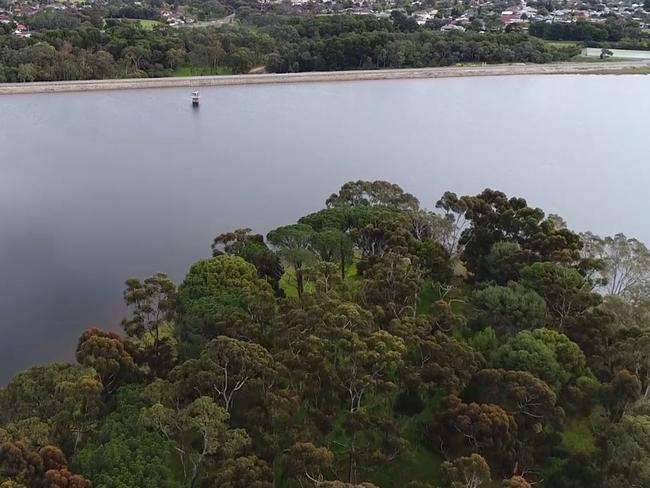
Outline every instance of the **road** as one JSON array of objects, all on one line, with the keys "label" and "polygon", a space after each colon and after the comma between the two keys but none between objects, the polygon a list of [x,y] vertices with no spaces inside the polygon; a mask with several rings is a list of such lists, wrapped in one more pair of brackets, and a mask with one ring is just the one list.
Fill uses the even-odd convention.
[{"label": "road", "polygon": [[225,76],[181,77],[96,80],[0,84],[0,95],[17,94],[126,89],[135,89],[177,87],[186,87],[194,89],[205,86],[220,86],[254,84],[318,82],[374,80],[443,78],[456,77],[522,75],[573,74],[650,74],[650,60],[634,60],[614,62],[574,62],[543,64],[521,64],[443,67],[434,68],[338,71],[278,74],[252,74]]}]

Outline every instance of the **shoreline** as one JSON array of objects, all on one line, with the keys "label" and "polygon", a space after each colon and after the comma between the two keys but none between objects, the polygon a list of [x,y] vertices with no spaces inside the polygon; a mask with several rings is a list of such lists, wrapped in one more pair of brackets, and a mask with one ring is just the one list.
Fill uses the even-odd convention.
[{"label": "shoreline", "polygon": [[599,62],[572,62],[541,64],[519,64],[423,68],[313,72],[278,74],[257,74],[152,78],[65,81],[51,82],[10,83],[0,85],[0,95],[73,92],[88,91],[140,89],[183,87],[194,88],[212,86],[221,86],[321,82],[410,79],[427,79],[461,77],[490,76],[569,74],[650,74],[650,60],[636,60],[634,61]]}]

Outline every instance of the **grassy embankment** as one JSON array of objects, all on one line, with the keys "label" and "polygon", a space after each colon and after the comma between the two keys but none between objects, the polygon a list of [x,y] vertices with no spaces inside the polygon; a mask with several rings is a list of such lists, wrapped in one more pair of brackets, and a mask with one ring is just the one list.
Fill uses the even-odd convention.
[{"label": "grassy embankment", "polygon": [[188,66],[183,66],[175,68],[171,75],[173,77],[205,76],[228,75],[232,75],[233,73],[231,69],[226,67],[208,68],[199,68]]}]

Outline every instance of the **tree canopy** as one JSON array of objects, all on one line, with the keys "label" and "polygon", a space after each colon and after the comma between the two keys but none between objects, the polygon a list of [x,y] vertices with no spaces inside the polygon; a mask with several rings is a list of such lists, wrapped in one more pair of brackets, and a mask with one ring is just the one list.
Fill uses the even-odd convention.
[{"label": "tree canopy", "polygon": [[[178,286],[164,273],[126,281],[123,334],[91,327],[78,338],[75,364],[38,365],[19,374],[0,390],[0,488],[11,488],[206,488],[214,486],[229,488],[362,488],[403,486],[409,488],[561,488],[646,486],[650,456],[650,339],[648,298],[643,295],[644,265],[632,266],[642,247],[622,236],[606,242],[574,233],[558,218],[492,189],[471,197],[445,193],[432,211],[423,207],[415,196],[388,182],[354,181],[332,194],[322,209],[261,235],[244,228],[216,235],[210,256],[195,262]],[[614,275],[630,285],[606,288]]]}]

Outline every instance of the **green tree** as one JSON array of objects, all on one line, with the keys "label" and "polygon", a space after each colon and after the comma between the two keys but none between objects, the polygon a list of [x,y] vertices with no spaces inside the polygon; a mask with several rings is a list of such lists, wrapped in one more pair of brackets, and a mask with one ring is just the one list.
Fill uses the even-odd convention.
[{"label": "green tree", "polygon": [[251,229],[245,228],[243,229],[237,229],[232,232],[221,234],[215,237],[212,247],[213,256],[218,256],[222,254],[227,254],[240,256],[248,262],[254,265],[257,270],[260,277],[266,279],[277,293],[279,289],[279,282],[284,272],[279,257],[269,249],[264,240],[263,236],[258,234],[253,234]]},{"label": "green tree", "polygon": [[455,339],[448,335],[437,331],[428,336],[416,341],[408,350],[409,360],[414,367],[420,383],[427,394],[432,395],[440,389],[449,394],[453,393],[458,394],[463,391],[472,378],[485,364],[483,356],[468,345]]},{"label": "green tree", "polygon": [[420,292],[423,284],[422,273],[418,266],[413,263],[411,258],[394,252],[390,252],[375,261],[371,267],[365,272],[362,293],[363,300],[366,306],[377,311],[377,315],[387,321],[407,315],[415,315]]},{"label": "green tree", "polygon": [[569,318],[583,312],[590,307],[598,305],[601,301],[601,296],[591,292],[591,286],[577,270],[554,263],[548,262],[534,264],[522,270],[521,275],[521,283],[538,293],[544,300],[559,329],[562,330]]},{"label": "green tree", "polygon": [[298,297],[302,299],[304,292],[304,275],[305,269],[315,260],[315,256],[312,250],[312,241],[314,234],[313,228],[305,224],[295,224],[277,228],[267,234],[267,238],[271,244],[277,248],[280,255],[290,265],[294,268],[296,275]]},{"label": "green tree", "polygon": [[298,486],[311,482],[317,486],[325,480],[332,471],[334,460],[334,455],[329,449],[322,447],[317,447],[311,443],[303,443],[299,442],[294,444],[282,458],[282,466],[286,474],[291,480],[295,480]]},{"label": "green tree", "polygon": [[426,274],[427,278],[434,282],[441,283],[448,283],[452,278],[453,274],[450,257],[448,253],[440,243],[433,240],[416,241],[412,241],[410,252],[418,258],[418,264]]},{"label": "green tree", "polygon": [[533,329],[545,326],[549,319],[546,303],[535,291],[525,288],[518,284],[512,283],[508,286],[490,286],[474,291],[471,296],[471,303],[474,310],[472,315],[471,324],[477,329],[483,329],[489,326],[501,335],[509,335],[518,331]]},{"label": "green tree", "polygon": [[183,485],[172,468],[175,461],[175,445],[158,433],[147,430],[139,420],[140,412],[145,405],[141,395],[142,388],[138,386],[126,386],[117,391],[117,408],[104,419],[96,434],[74,455],[72,464],[76,470],[90,477],[96,485],[106,488],[178,488]]},{"label": "green tree", "polygon": [[169,337],[163,336],[165,326],[171,326],[175,317],[176,305],[176,287],[166,274],[158,273],[142,281],[136,278],[132,278],[126,281],[126,289],[124,293],[124,299],[127,306],[131,307],[131,316],[122,320],[122,326],[129,337],[138,339],[145,347],[147,352],[147,361],[153,373],[159,376],[164,376],[173,363],[174,350]]},{"label": "green tree", "polygon": [[398,185],[383,181],[365,181],[364,180],[346,182],[341,188],[338,194],[333,194],[327,199],[326,203],[328,207],[346,207],[379,205],[394,208],[400,210],[418,210],[419,204],[417,198],[410,194],[403,191]]},{"label": "green tree", "polygon": [[239,47],[229,54],[228,59],[228,63],[233,69],[236,73],[248,73],[252,69],[254,64],[254,59],[253,54],[248,48],[244,47]]},{"label": "green tree", "polygon": [[433,424],[425,425],[426,440],[433,449],[444,449],[448,455],[457,456],[467,456],[473,453],[479,454],[488,460],[491,467],[499,473],[508,471],[512,469],[517,437],[517,426],[512,416],[497,405],[491,404],[464,403],[459,397],[453,395],[444,398],[440,409],[435,415]]},{"label": "green tree", "polygon": [[207,344],[199,359],[187,361],[172,371],[170,378],[174,381],[179,381],[182,389],[187,392],[200,392],[205,395],[213,395],[215,399],[228,413],[232,410],[235,398],[249,382],[256,382],[269,386],[273,383],[277,366],[273,358],[265,348],[258,344],[239,340],[225,336],[221,336]]},{"label": "green tree", "polygon": [[34,417],[48,421],[52,419],[62,407],[62,398],[60,394],[60,384],[71,381],[79,381],[87,375],[93,374],[90,369],[81,366],[70,364],[55,363],[47,366],[40,366],[31,368],[16,375],[0,392],[2,423],[11,422]]},{"label": "green tree", "polygon": [[627,415],[609,429],[607,439],[609,458],[607,477],[608,486],[615,488],[625,488],[635,486],[645,486],[650,484],[650,416],[644,415]]},{"label": "green tree", "polygon": [[312,240],[311,246],[322,260],[332,262],[339,264],[342,280],[346,280],[346,266],[351,263],[353,255],[353,244],[351,239],[348,234],[338,229],[332,228],[327,228],[314,234]]},{"label": "green tree", "polygon": [[30,448],[36,450],[53,443],[53,434],[51,426],[47,423],[36,417],[31,417],[6,424],[4,427],[5,429],[4,436],[0,435],[0,441],[5,441],[21,442]]},{"label": "green tree", "polygon": [[18,442],[13,443],[9,442],[0,445],[0,485],[4,488],[58,488],[62,487],[71,488],[92,488],[91,482],[82,476],[71,472],[68,468],[66,457],[58,447],[50,445],[44,447],[38,451],[31,450],[25,444]]},{"label": "green tree", "polygon": [[452,462],[446,462],[442,463],[441,468],[443,478],[449,488],[478,488],[491,486],[492,482],[490,469],[484,458],[478,454],[470,454],[470,456],[457,458]]},{"label": "green tree", "polygon": [[0,410],[3,422],[18,422],[22,420],[35,418],[51,424],[53,440],[64,446],[66,451],[72,452],[82,439],[94,430],[101,410],[103,387],[97,374],[94,370],[75,365],[61,364],[52,364],[47,366],[31,368],[17,375],[0,393]]},{"label": "green tree", "polygon": [[92,368],[98,373],[105,391],[109,394],[128,381],[136,378],[137,373],[133,358],[119,335],[111,332],[105,332],[95,328],[83,332],[78,341],[76,356],[78,362],[85,367]]},{"label": "green tree", "polygon": [[467,401],[479,403],[487,403],[499,405],[515,419],[520,437],[539,432],[543,427],[556,425],[563,416],[563,412],[557,405],[557,396],[549,386],[541,380],[526,371],[509,371],[501,369],[484,369],[473,376],[472,380],[463,396]]},{"label": "green tree", "polygon": [[532,486],[526,479],[521,476],[514,476],[510,478],[503,481],[503,488],[531,488]]},{"label": "green tree", "polygon": [[378,414],[374,414],[364,408],[343,414],[339,427],[335,428],[333,435],[336,439],[336,465],[340,472],[347,471],[347,481],[355,486],[360,482],[360,478],[373,466],[387,464],[399,457],[408,448],[408,443],[401,435],[396,425],[390,418]]},{"label": "green tree", "polygon": [[605,386],[604,391],[605,403],[610,418],[616,421],[626,414],[630,405],[638,401],[641,394],[641,383],[636,375],[624,369],[617,372],[610,383]]},{"label": "green tree", "polygon": [[273,472],[266,462],[254,456],[240,457],[233,460],[228,460],[220,470],[217,476],[218,484],[221,488],[273,488]]},{"label": "green tree", "polygon": [[53,420],[56,431],[61,432],[65,443],[72,441],[70,452],[74,453],[84,438],[93,433],[101,416],[103,387],[99,378],[94,375],[88,374],[77,380],[61,382],[57,387],[62,399],[61,408],[56,414]]},{"label": "green tree", "polygon": [[531,262],[538,261],[573,262],[579,259],[580,239],[578,235],[565,228],[557,228],[554,219],[546,219],[542,209],[529,207],[523,198],[509,198],[502,192],[487,189],[478,195],[458,197],[452,194],[445,194],[446,206],[453,208],[462,208],[470,226],[463,231],[459,244],[464,246],[463,257],[469,269],[479,281],[491,279],[488,258],[493,245],[498,242],[510,241],[515,242],[527,253]]},{"label": "green tree", "polygon": [[32,82],[36,80],[38,75],[38,68],[35,64],[31,63],[26,63],[18,65],[18,71],[17,75],[18,81],[23,82]]},{"label": "green tree", "polygon": [[528,371],[548,384],[557,394],[568,394],[572,389],[574,394],[577,394],[583,379],[589,379],[593,377],[587,366],[585,357],[578,345],[574,343],[565,335],[556,331],[542,328],[531,331],[521,331],[510,341],[499,348],[496,353],[494,360],[495,365],[510,370]]},{"label": "green tree", "polygon": [[627,237],[620,233],[613,236],[600,237],[591,233],[585,233],[580,236],[585,244],[583,254],[588,259],[601,261],[603,265],[598,275],[604,293],[610,295],[634,296],[645,293],[650,282],[650,252],[644,244],[636,239]]},{"label": "green tree", "polygon": [[517,242],[509,241],[500,241],[493,244],[486,259],[486,267],[491,277],[495,280],[498,285],[506,286],[508,282],[518,280],[522,268],[529,259],[526,252],[522,251],[521,247]]},{"label": "green tree", "polygon": [[377,331],[365,337],[353,332],[343,333],[336,343],[337,355],[334,367],[334,373],[338,382],[349,397],[349,411],[353,412],[361,408],[362,400],[376,391],[389,389],[396,387],[391,380],[392,374],[402,365],[405,346],[401,339],[384,331]]},{"label": "green tree", "polygon": [[231,326],[236,328],[229,332],[243,335],[247,332],[240,330],[242,320],[258,332],[272,315],[274,306],[272,289],[268,283],[258,277],[255,267],[238,256],[223,255],[194,263],[178,290],[178,301],[181,317],[176,329],[180,345],[192,355],[197,354],[206,341]]},{"label": "green tree", "polygon": [[230,232],[220,234],[216,236],[211,247],[213,256],[214,257],[224,254],[238,255],[245,246],[252,243],[260,244],[264,243],[263,235],[253,234],[251,228],[241,228]]},{"label": "green tree", "polygon": [[193,264],[178,291],[179,306],[183,313],[192,317],[210,318],[227,316],[228,314],[247,313],[253,296],[271,291],[264,281],[258,279],[255,268],[240,257],[232,256],[219,256],[211,259],[199,261]]},{"label": "green tree", "polygon": [[[180,456],[186,483],[189,488],[194,487],[202,474],[201,470],[208,459],[225,460],[233,458],[249,444],[250,440],[244,430],[238,429],[229,429],[227,423],[229,416],[225,409],[219,407],[210,397],[199,397],[183,409],[179,410],[157,403],[143,411],[142,420],[145,426],[161,433],[165,437],[176,444],[176,449]],[[193,442],[194,438],[198,438],[200,442]]]}]

